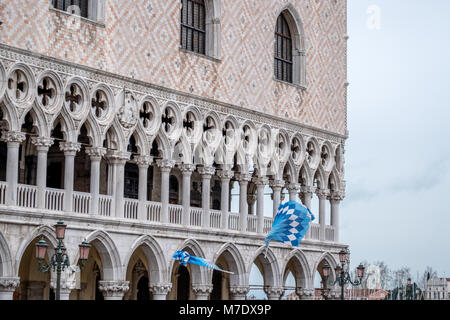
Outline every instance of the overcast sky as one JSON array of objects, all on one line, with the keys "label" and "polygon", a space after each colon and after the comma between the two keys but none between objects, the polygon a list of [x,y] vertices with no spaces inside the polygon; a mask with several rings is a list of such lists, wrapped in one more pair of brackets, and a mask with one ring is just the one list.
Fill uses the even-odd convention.
[{"label": "overcast sky", "polygon": [[[374,261],[383,259],[392,270],[409,265],[414,277],[418,271],[422,275],[426,266],[430,265],[442,275],[450,276],[450,92],[450,1],[446,0],[348,0],[348,77],[350,83],[348,97],[348,128],[350,135],[346,145],[346,166],[347,196],[341,208],[341,241],[350,245],[353,268],[362,260]],[[373,15],[379,8],[381,16],[379,30],[373,23]]]}]

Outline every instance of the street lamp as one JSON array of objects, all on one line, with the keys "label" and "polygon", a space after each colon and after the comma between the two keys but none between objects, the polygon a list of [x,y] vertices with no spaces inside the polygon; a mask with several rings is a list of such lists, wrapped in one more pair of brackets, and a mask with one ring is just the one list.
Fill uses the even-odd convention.
[{"label": "street lamp", "polygon": [[[363,276],[365,272],[365,268],[361,263],[357,268],[357,274],[358,280],[352,281],[350,274],[345,270],[345,266],[347,262],[348,251],[342,249],[339,253],[339,260],[341,264],[335,267],[336,280],[332,285],[338,284],[341,288],[341,300],[344,300],[344,291],[345,285],[349,283],[353,285],[353,286],[357,286],[361,285]],[[326,285],[328,278],[330,274],[331,267],[326,263],[322,267],[323,274],[325,278],[325,285]]]},{"label": "street lamp", "polygon": [[[65,270],[65,268],[70,266],[69,260],[68,256],[66,252],[67,250],[63,243],[65,237],[66,225],[62,221],[58,221],[54,226],[57,240],[58,240],[58,244],[55,249],[55,253],[51,257],[49,265],[45,265],[44,261],[46,256],[48,245],[42,237],[36,244],[36,256],[39,265],[38,270],[41,272],[47,272],[51,269],[58,274],[56,279],[57,285],[55,299],[60,301],[60,290],[61,272]],[[81,264],[80,269],[84,269],[83,268],[89,256],[90,246],[87,242],[83,241],[79,246],[79,253]]]}]

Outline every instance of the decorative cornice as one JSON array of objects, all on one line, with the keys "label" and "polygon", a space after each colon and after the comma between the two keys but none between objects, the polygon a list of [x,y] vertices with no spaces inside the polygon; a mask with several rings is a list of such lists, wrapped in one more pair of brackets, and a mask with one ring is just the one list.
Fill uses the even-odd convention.
[{"label": "decorative cornice", "polygon": [[126,87],[134,92],[140,92],[145,95],[153,95],[158,99],[162,99],[176,101],[181,104],[190,105],[194,105],[200,108],[207,108],[225,116],[232,113],[236,118],[248,119],[260,124],[265,123],[269,123],[275,127],[284,128],[288,131],[316,137],[317,138],[331,141],[337,143],[344,143],[348,136],[303,124],[295,121],[271,115],[239,106],[226,103],[169,88],[164,87],[101,70],[86,66],[77,64],[52,57],[36,53],[4,44],[0,44],[0,56],[6,59],[23,62],[44,69],[54,70],[58,72],[70,75],[74,75],[107,84],[118,89]]}]

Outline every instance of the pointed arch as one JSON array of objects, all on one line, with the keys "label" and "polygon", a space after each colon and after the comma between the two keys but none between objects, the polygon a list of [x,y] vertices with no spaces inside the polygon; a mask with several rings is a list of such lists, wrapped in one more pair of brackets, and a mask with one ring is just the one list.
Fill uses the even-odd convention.
[{"label": "pointed arch", "polygon": [[47,253],[50,257],[54,252],[54,248],[57,247],[58,243],[54,229],[48,225],[44,225],[36,228],[29,234],[21,244],[17,252],[15,259],[15,275],[19,277],[19,271],[20,263],[25,252],[28,247],[36,238],[41,237],[45,237],[48,242],[49,240],[48,246],[49,245]]},{"label": "pointed arch", "polygon": [[284,260],[282,270],[283,270],[282,277],[283,285],[286,279],[287,275],[290,268],[294,270],[291,270],[296,280],[297,287],[302,288],[312,288],[313,284],[311,283],[311,279],[310,275],[311,273],[307,257],[302,250],[296,248],[288,254],[288,255]]},{"label": "pointed arch", "polygon": [[[191,238],[184,241],[181,246],[178,247],[177,251],[182,250],[187,252],[192,255],[199,257],[205,258],[205,255],[199,243],[195,239]],[[191,278],[192,276],[192,285],[202,284],[206,284],[207,274],[205,268],[199,267],[201,266],[191,264],[190,267],[192,271]],[[169,272],[171,276],[174,271],[177,263],[180,263],[172,258],[172,261]]]},{"label": "pointed arch", "polygon": [[[280,273],[280,269],[278,264],[277,259],[271,248],[268,249],[266,257],[265,254],[266,247],[262,245],[255,253],[250,263],[247,267],[247,270],[251,270],[252,264],[255,263],[260,270],[263,277],[265,286],[278,287],[281,285]],[[250,283],[249,282],[250,271],[246,276],[246,283]]]},{"label": "pointed arch", "polygon": [[314,263],[314,267],[311,271],[311,275],[312,283],[314,283],[315,274],[322,262],[326,261],[329,265],[331,268],[330,276],[330,280],[328,281],[334,281],[335,279],[335,271],[334,271],[337,265],[337,263],[335,259],[332,254],[328,252],[324,252]]},{"label": "pointed arch", "polygon": [[[230,285],[236,286],[241,285],[245,285],[246,277],[246,270],[245,263],[241,254],[238,248],[234,244],[230,243],[226,243],[220,247],[220,248],[213,257],[215,264],[222,255],[231,270],[229,270],[235,274],[230,274]],[[213,271],[212,269],[208,271],[208,279],[212,280]]]},{"label": "pointed arch", "polygon": [[[118,250],[113,240],[110,235],[106,232],[102,230],[97,230],[87,235],[87,236],[85,241],[94,245],[98,252],[100,256],[102,262],[103,270],[103,280],[123,280],[124,271],[120,259],[120,255]],[[77,262],[79,258],[79,253],[78,251],[73,261]]]},{"label": "pointed arch", "polygon": [[0,277],[13,277],[14,275],[14,269],[12,257],[10,249],[8,242],[1,232],[0,233]]},{"label": "pointed arch", "polygon": [[[142,248],[142,252],[143,251],[148,261],[149,270],[150,284],[167,283],[168,281],[167,277],[168,275],[167,269],[166,258],[163,251],[161,247],[156,239],[149,235],[143,235],[135,240],[131,246],[131,248],[124,261],[125,263],[122,269],[126,272],[128,265],[133,254],[138,248]],[[125,280],[125,273],[123,277]]]}]

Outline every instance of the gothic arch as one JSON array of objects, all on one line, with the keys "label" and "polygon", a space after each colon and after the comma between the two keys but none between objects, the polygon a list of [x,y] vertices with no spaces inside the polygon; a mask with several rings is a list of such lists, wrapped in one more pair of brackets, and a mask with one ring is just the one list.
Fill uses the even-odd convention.
[{"label": "gothic arch", "polygon": [[[265,255],[266,247],[262,246],[257,250],[252,259],[250,263],[247,267],[247,270],[251,270],[252,264],[255,263],[260,270],[263,277],[265,286],[277,287],[281,286],[280,271],[276,256],[273,252],[271,248],[268,249],[266,257]],[[246,283],[250,283],[249,282],[250,271],[246,276]]]},{"label": "gothic arch", "polygon": [[[140,247],[141,247],[148,261],[149,268],[150,284],[168,283],[167,274],[167,266],[164,253],[161,247],[156,239],[151,236],[147,235],[143,235],[135,240],[130,249],[125,259],[125,263],[122,269],[126,272],[130,259],[135,251]],[[125,278],[125,275],[122,277]]]},{"label": "gothic arch", "polygon": [[[108,233],[102,230],[98,230],[91,233],[87,236],[85,241],[94,245],[98,252],[100,256],[102,262],[103,268],[103,280],[123,280],[122,277],[124,273],[120,259],[120,255],[118,250],[113,240]],[[79,253],[78,251],[73,261],[77,262],[79,258]]]},{"label": "gothic arch", "polygon": [[10,277],[14,276],[14,271],[12,257],[10,249],[8,243],[6,239],[0,231],[0,277]]},{"label": "gothic arch", "polygon": [[[190,254],[199,257],[206,257],[199,243],[194,239],[191,238],[184,241],[183,244],[176,250],[182,250],[186,251]],[[206,271],[201,267],[194,264],[190,265],[192,272],[191,276],[192,284],[193,285],[205,284],[207,277]],[[173,259],[169,272],[171,276],[177,264],[179,262]]]},{"label": "gothic arch", "polygon": [[[230,275],[230,284],[235,286],[240,285],[245,285],[246,277],[246,270],[244,261],[240,252],[238,248],[234,244],[230,243],[224,243],[218,251],[214,256],[213,261],[216,262],[222,255],[229,266],[230,270],[227,270],[235,273]],[[212,279],[213,274],[213,270],[208,270],[208,279]]]},{"label": "gothic arch", "polygon": [[290,267],[291,266],[293,270],[291,270],[296,280],[297,287],[306,288],[312,288],[311,278],[310,276],[311,272],[309,267],[308,260],[302,250],[298,249],[293,249],[295,250],[291,251],[284,261],[282,270],[283,270],[282,277],[283,285],[285,281]]},{"label": "gothic arch", "polygon": [[47,253],[50,257],[53,253],[56,246],[57,248],[58,242],[54,229],[48,225],[44,225],[38,227],[32,231],[30,235],[22,242],[17,252],[15,262],[15,272],[16,276],[19,276],[19,267],[24,253],[27,248],[36,238],[40,237],[44,237],[51,243],[46,243],[49,245],[48,248]]},{"label": "gothic arch", "polygon": [[335,279],[335,268],[337,265],[337,263],[333,256],[328,252],[324,252],[314,263],[314,267],[311,271],[311,275],[312,283],[314,283],[315,273],[322,261],[326,261],[329,265],[331,268],[330,277],[331,277],[330,281],[334,281]]}]

